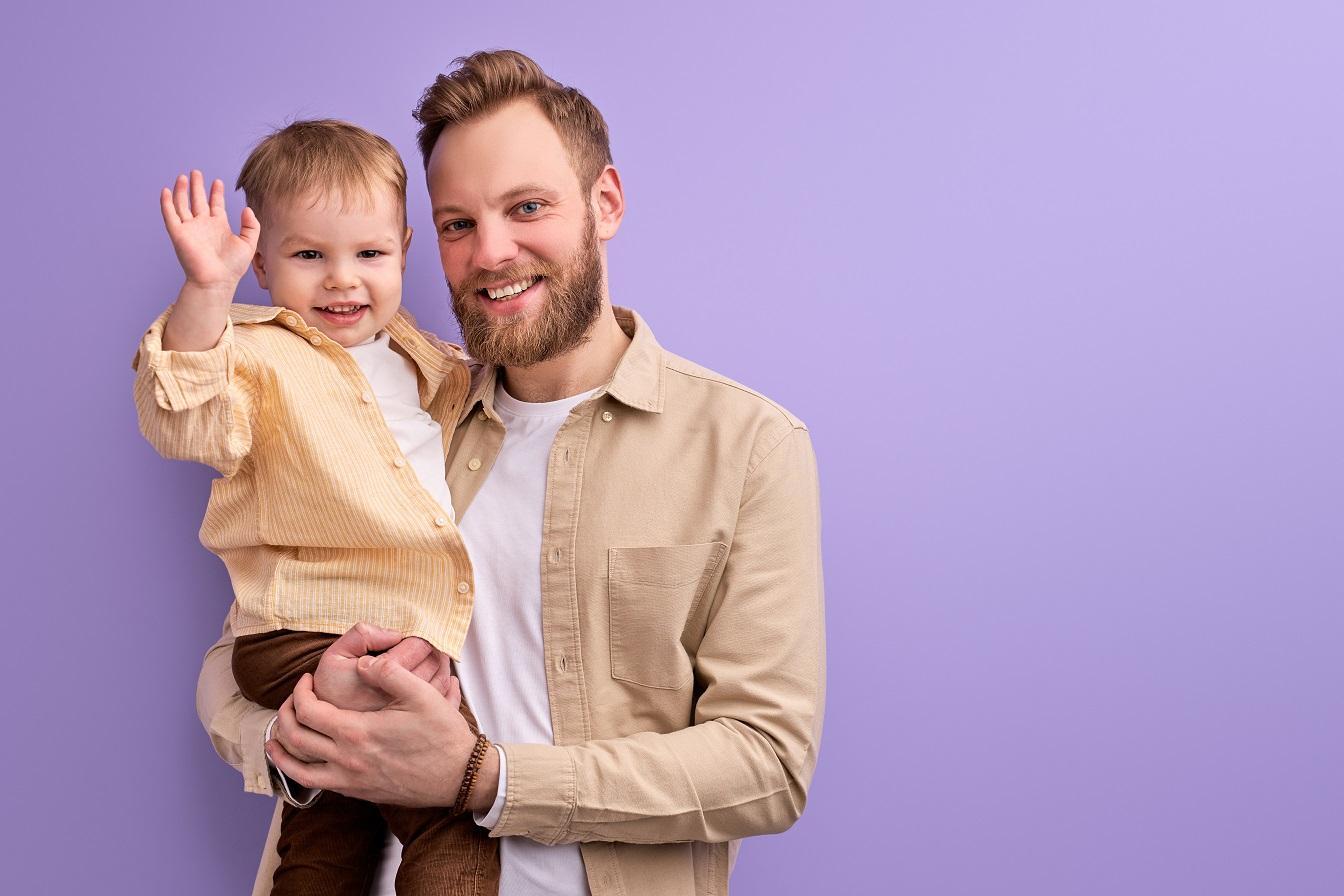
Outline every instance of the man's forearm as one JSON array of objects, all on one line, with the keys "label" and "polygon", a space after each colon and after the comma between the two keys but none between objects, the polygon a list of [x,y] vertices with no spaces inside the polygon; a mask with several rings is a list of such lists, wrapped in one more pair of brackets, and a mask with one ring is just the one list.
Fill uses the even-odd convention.
[{"label": "man's forearm", "polygon": [[242,774],[246,791],[270,796],[274,795],[263,745],[265,728],[275,712],[245,700],[239,692],[232,673],[232,649],[234,637],[229,623],[226,618],[221,637],[206,654],[198,680],[196,699],[198,715],[218,755]]},{"label": "man's forearm", "polygon": [[563,747],[523,744],[502,745],[508,757],[508,790],[502,814],[491,835],[522,836],[550,844],[596,841],[659,843],[682,841],[717,842],[787,830],[802,813],[815,758],[803,756],[803,765],[791,769],[774,750],[766,737],[736,722],[717,720],[668,734],[642,733],[623,738]]}]

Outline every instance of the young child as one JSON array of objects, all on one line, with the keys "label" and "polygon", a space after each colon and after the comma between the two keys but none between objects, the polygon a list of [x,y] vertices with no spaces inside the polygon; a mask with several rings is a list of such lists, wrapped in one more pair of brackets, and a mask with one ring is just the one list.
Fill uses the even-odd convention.
[{"label": "young child", "polygon": [[[405,216],[406,171],[398,153],[387,141],[343,121],[299,121],[265,138],[248,157],[237,182],[249,201],[235,235],[226,216],[223,182],[214,180],[208,198],[198,171],[161,194],[163,219],[187,279],[176,301],[146,332],[136,360],[135,398],[143,435],[166,457],[200,461],[218,470],[200,533],[203,544],[222,558],[233,583],[234,672],[242,692],[253,701],[277,709],[337,636],[362,619],[424,641],[457,658],[473,608],[472,568],[456,526],[445,476],[445,452],[468,395],[469,372],[458,349],[420,331],[400,308],[403,271],[411,235]],[[397,894],[495,893],[498,886],[498,848],[465,812],[372,805],[327,792],[309,809],[285,805],[273,894],[365,895],[373,879],[387,827],[404,843]],[[251,265],[274,307],[231,304],[236,286]]]}]

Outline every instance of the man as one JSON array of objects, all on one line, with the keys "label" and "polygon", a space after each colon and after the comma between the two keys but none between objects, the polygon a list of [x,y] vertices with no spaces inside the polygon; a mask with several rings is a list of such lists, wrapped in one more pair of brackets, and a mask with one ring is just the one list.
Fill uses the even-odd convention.
[{"label": "man", "polygon": [[[580,93],[553,82],[527,56],[502,51],[474,54],[428,88],[416,113],[442,263],[469,354],[482,363],[448,457],[448,481],[474,567],[475,613],[457,673],[461,691],[493,745],[484,752],[456,709],[459,691],[452,685],[447,696],[409,670],[423,658],[398,656],[395,634],[360,626],[332,646],[314,680],[305,678],[276,717],[242,702],[228,677],[229,630],[206,658],[197,705],[220,754],[244,772],[247,790],[274,793],[265,757],[292,781],[382,803],[427,806],[467,805],[501,843],[501,894],[724,894],[737,839],[787,829],[801,813],[816,760],[824,695],[824,647],[817,488],[810,440],[803,423],[759,395],[661,349],[638,314],[613,307],[607,292],[606,247],[624,216],[624,197],[600,114]],[[355,690],[386,694],[383,710],[351,713],[324,701]],[[465,775],[474,748],[480,767]]]}]

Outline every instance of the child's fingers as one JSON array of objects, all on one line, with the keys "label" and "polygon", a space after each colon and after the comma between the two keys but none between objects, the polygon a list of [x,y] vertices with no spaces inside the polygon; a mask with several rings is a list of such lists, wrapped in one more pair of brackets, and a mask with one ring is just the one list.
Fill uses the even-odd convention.
[{"label": "child's fingers", "polygon": [[212,184],[209,197],[209,209],[211,215],[221,215],[225,214],[225,200],[224,185],[221,179],[215,179]]},{"label": "child's fingers", "polygon": [[241,216],[241,229],[240,236],[255,250],[259,243],[260,226],[259,221],[250,207],[244,207]]},{"label": "child's fingers", "polygon": [[176,225],[180,224],[181,220],[174,205],[172,191],[166,187],[161,190],[160,197],[161,210],[166,228],[172,233]]},{"label": "child's fingers", "polygon": [[209,208],[205,191],[202,172],[198,170],[192,170],[190,176],[191,209],[194,216],[198,216],[208,214]]},{"label": "child's fingers", "polygon": [[180,174],[176,179],[173,193],[175,209],[181,221],[185,222],[191,220],[192,216],[190,210],[187,192],[188,184],[187,176]]}]

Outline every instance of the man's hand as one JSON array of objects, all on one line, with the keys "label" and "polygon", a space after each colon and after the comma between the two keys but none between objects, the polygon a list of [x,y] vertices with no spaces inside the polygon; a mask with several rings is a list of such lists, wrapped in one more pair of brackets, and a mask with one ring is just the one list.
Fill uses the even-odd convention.
[{"label": "man's hand", "polygon": [[189,176],[179,174],[172,189],[164,187],[159,197],[165,225],[186,278],[163,334],[163,348],[176,351],[204,351],[215,346],[222,334],[237,284],[246,273],[259,244],[260,223],[249,207],[242,210],[240,233],[233,233],[228,220],[222,180],[214,180],[207,200],[201,171],[193,170]]},{"label": "man's hand", "polygon": [[[386,707],[374,712],[354,712],[337,708],[315,695],[311,677],[305,675],[280,710],[274,738],[266,744],[267,754],[280,770],[303,786],[330,790],[375,803],[422,807],[453,805],[476,740],[459,709],[461,698],[457,680],[452,677],[446,698],[434,687],[386,656],[361,658],[356,664],[359,675],[392,698]],[[485,811],[493,804],[498,784],[498,755],[489,750],[468,805],[472,811]]]},{"label": "man's hand", "polygon": [[358,673],[357,664],[360,657],[385,651],[384,657],[433,685],[440,694],[446,696],[449,692],[451,676],[450,658],[419,637],[402,638],[401,633],[360,622],[329,646],[318,663],[313,685],[316,695],[322,700],[344,710],[373,711],[384,708],[393,699],[373,683],[368,682]]}]

